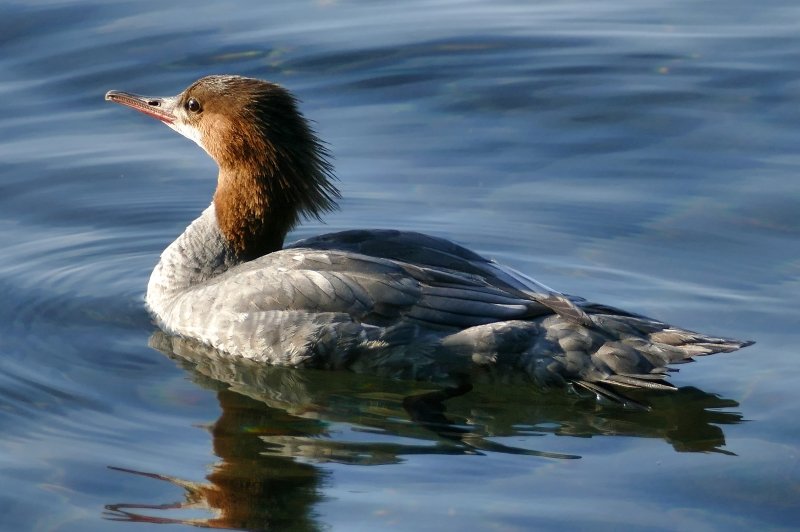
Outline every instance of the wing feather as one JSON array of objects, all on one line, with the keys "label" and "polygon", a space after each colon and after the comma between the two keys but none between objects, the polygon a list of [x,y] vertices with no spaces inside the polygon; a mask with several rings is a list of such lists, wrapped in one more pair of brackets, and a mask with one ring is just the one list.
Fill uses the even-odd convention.
[{"label": "wing feather", "polygon": [[[245,311],[256,309],[262,311],[289,309],[297,311],[346,313],[354,320],[383,325],[408,319],[441,327],[468,327],[501,321],[524,319],[556,312],[581,322],[585,314],[566,297],[516,272],[504,268],[448,241],[411,233],[367,231],[328,235],[323,239],[307,241],[312,247],[292,247],[264,256],[221,275],[219,281],[203,288],[209,300],[223,301],[227,307]],[[383,256],[361,254],[358,250],[367,250]],[[402,259],[415,259],[413,264]],[[389,236],[389,242],[380,240]]]}]

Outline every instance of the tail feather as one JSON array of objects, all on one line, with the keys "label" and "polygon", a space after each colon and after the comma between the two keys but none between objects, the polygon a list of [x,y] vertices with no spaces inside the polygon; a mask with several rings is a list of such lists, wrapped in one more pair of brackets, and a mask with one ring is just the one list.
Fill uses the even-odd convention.
[{"label": "tail feather", "polygon": [[[625,389],[637,388],[672,391],[676,389],[667,379],[670,373],[678,370],[668,365],[694,362],[693,357],[735,351],[754,342],[709,336],[671,326],[642,316],[627,314],[591,313],[594,308],[588,307],[592,325],[583,326],[563,316],[550,316],[539,322],[545,337],[533,344],[528,352],[532,358],[541,358],[534,364],[529,363],[530,373],[538,382],[545,384],[568,381],[594,393],[618,402],[631,403],[618,391],[611,392],[610,388]],[[542,358],[542,348],[549,345],[549,352]],[[603,306],[602,312],[614,311]]]},{"label": "tail feather", "polygon": [[641,317],[596,314],[592,316],[593,322],[603,330],[630,344],[643,342],[649,346],[648,352],[652,354],[666,355],[670,363],[695,356],[701,356],[724,352],[731,352],[753,344],[753,341],[742,341],[734,339],[708,336],[696,332],[675,327],[653,320]]},{"label": "tail feather", "polygon": [[601,383],[595,383],[581,380],[577,380],[572,383],[594,394],[598,399],[603,398],[615,403],[621,404],[626,407],[643,410],[650,410],[650,407],[632,399],[609,388]]},{"label": "tail feather", "polygon": [[655,368],[651,373],[647,374],[620,374],[620,376],[632,379],[649,381],[662,382],[666,382],[667,375],[664,374],[664,368]]},{"label": "tail feather", "polygon": [[692,331],[684,330],[673,327],[669,327],[651,334],[650,338],[654,343],[658,343],[686,349],[691,349],[694,354],[705,355],[721,352],[731,352],[736,350],[753,344],[753,341],[742,341],[725,338],[710,337]]},{"label": "tail feather", "polygon": [[648,375],[634,377],[625,375],[618,374],[609,376],[603,381],[618,386],[634,388],[643,388],[672,391],[676,389],[675,386],[668,382],[661,379],[650,379]]}]

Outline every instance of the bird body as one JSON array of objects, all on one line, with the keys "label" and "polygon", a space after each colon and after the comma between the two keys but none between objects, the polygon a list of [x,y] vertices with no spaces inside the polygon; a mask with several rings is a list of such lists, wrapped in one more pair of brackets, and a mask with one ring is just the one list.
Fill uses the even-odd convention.
[{"label": "bird body", "polygon": [[541,387],[574,383],[597,394],[618,400],[618,387],[673,388],[665,379],[669,365],[689,361],[694,356],[735,350],[749,343],[706,336],[640,316],[559,293],[524,275],[446,240],[418,233],[389,230],[357,230],[323,235],[284,246],[285,235],[303,215],[317,217],[333,207],[338,196],[325,150],[296,107],[295,99],[283,87],[263,81],[235,76],[212,76],[200,79],[177,97],[149,98],[111,90],[105,98],[147,113],[200,144],[217,162],[221,170],[213,203],[165,250],[149,281],[146,303],[160,325],[167,332],[197,340],[222,352],[271,364],[374,372],[403,378],[438,379],[488,372],[518,373]]}]

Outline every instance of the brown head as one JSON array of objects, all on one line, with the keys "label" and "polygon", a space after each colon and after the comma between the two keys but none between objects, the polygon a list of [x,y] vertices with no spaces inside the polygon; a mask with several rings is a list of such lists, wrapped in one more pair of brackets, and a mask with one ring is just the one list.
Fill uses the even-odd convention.
[{"label": "brown head", "polygon": [[326,151],[298,109],[296,99],[283,87],[265,81],[237,76],[209,76],[200,79],[175,97],[149,97],[109,90],[105,99],[131,107],[160,120],[173,129],[196,142],[217,161],[220,172],[214,202],[219,226],[234,252],[243,259],[251,259],[281,248],[287,232],[298,222],[301,215],[319,218],[323,212],[333,209],[339,194],[333,182],[332,168]]}]

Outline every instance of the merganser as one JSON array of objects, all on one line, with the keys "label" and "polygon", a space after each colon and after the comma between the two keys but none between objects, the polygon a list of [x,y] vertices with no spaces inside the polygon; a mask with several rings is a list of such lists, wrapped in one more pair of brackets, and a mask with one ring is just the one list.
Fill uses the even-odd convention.
[{"label": "merganser", "polygon": [[319,217],[336,206],[337,190],[328,153],[299,110],[295,97],[282,86],[262,80],[230,75],[203,76],[175,97],[150,97],[110,90],[104,98],[148,114],[200,145],[219,165],[218,181],[211,205],[164,251],[149,280],[145,302],[161,328],[168,333],[194,339],[222,353],[280,365],[376,372],[403,378],[446,379],[485,373],[521,374],[538,386],[575,385],[601,397],[624,401],[619,388],[675,389],[667,380],[668,365],[692,361],[692,356],[734,351],[753,342],[707,336],[638,315],[557,292],[524,275],[444,239],[413,232],[390,230],[353,230],[309,238],[284,247],[285,237],[302,216]]}]

